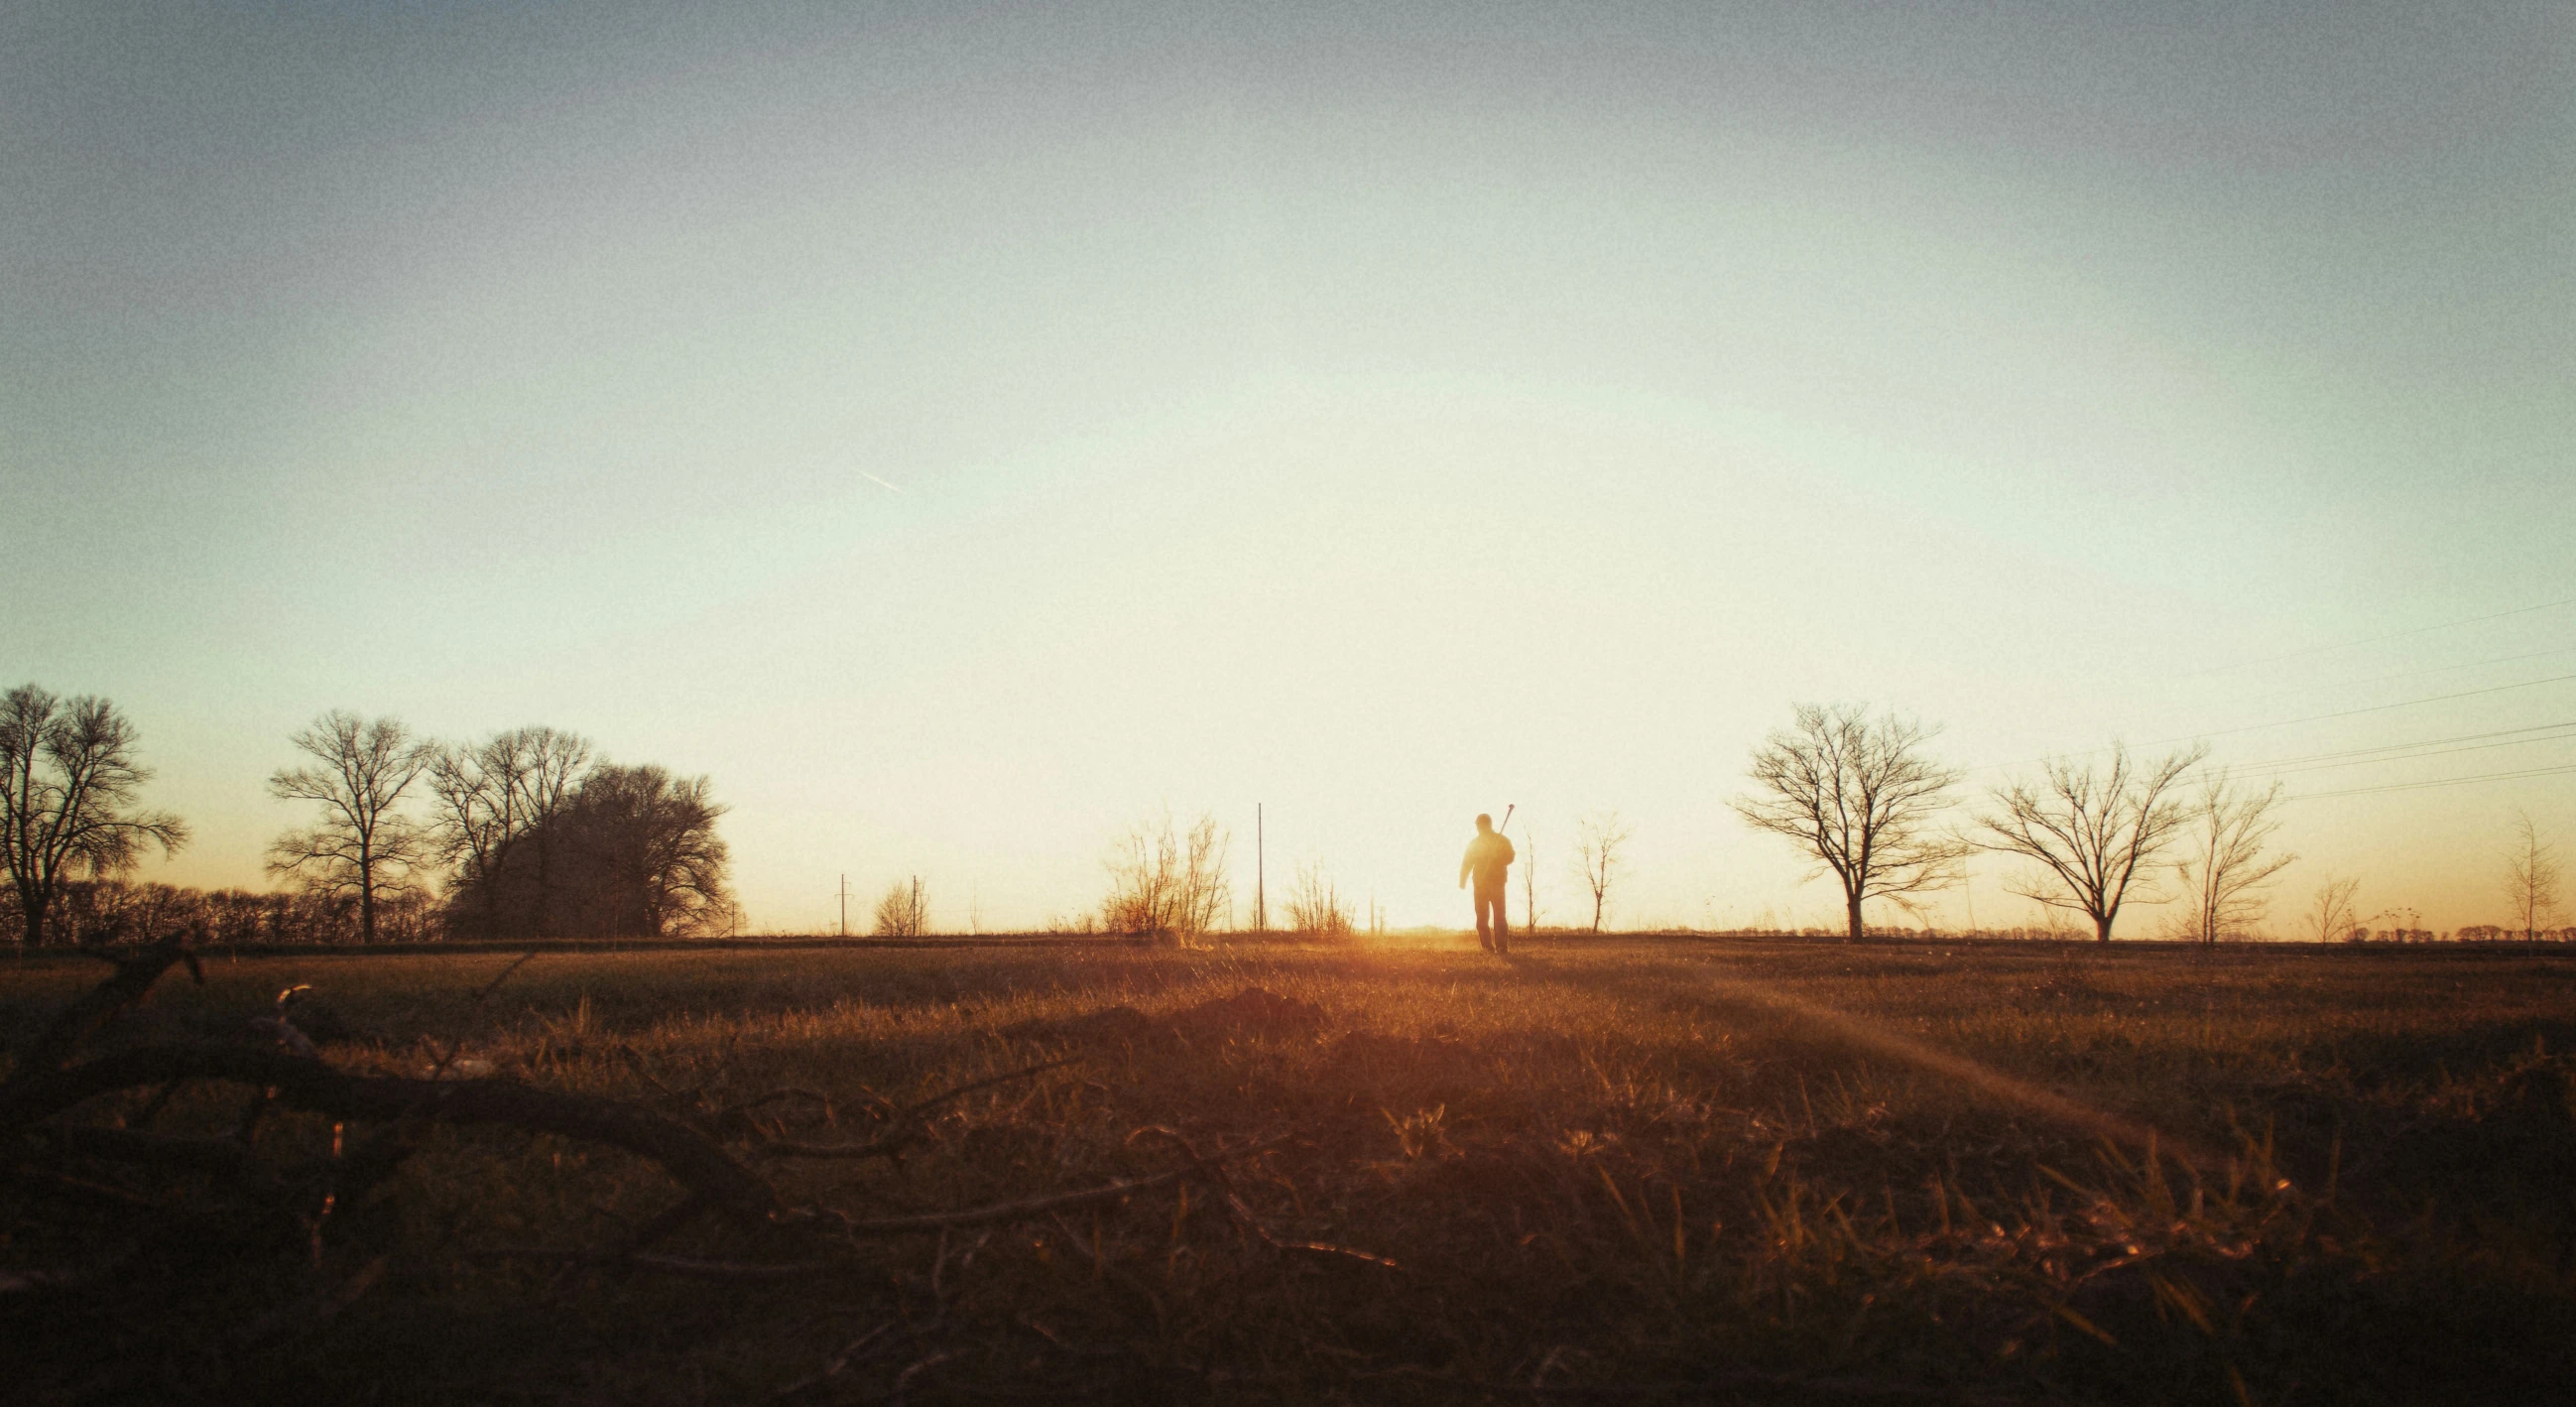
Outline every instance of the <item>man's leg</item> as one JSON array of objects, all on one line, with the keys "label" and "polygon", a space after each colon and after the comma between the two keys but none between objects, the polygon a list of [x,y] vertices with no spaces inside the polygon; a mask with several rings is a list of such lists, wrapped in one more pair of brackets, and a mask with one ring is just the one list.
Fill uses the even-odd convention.
[{"label": "man's leg", "polygon": [[1494,945],[1491,926],[1492,912],[1492,896],[1480,889],[1475,892],[1473,897],[1475,909],[1477,934],[1481,948],[1491,951]]},{"label": "man's leg", "polygon": [[1494,948],[1497,953],[1507,953],[1509,936],[1508,919],[1507,889],[1498,888],[1493,895],[1493,911],[1495,935]]}]

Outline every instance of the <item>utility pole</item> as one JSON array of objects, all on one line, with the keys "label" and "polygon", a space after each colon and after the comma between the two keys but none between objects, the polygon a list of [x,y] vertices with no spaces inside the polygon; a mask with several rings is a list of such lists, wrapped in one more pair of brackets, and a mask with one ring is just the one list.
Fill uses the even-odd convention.
[{"label": "utility pole", "polygon": [[847,901],[849,894],[846,872],[840,876],[840,883],[838,892],[839,906],[839,919],[838,936],[844,938],[848,937],[847,918]]},{"label": "utility pole", "polygon": [[1523,864],[1525,898],[1523,933],[1534,938],[1538,920],[1538,910],[1535,900],[1535,850],[1534,833],[1524,831],[1524,840],[1530,851]]},{"label": "utility pole", "polygon": [[1256,802],[1256,902],[1255,933],[1266,933],[1266,893],[1265,846],[1263,826],[1263,805]]}]

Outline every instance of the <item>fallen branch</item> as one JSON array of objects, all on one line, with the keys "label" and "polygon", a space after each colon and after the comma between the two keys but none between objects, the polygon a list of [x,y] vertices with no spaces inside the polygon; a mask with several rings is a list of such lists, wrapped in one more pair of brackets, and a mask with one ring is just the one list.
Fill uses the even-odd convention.
[{"label": "fallen branch", "polygon": [[318,1060],[282,1051],[244,1046],[191,1044],[147,1046],[111,1054],[67,1070],[34,1072],[0,1087],[0,1137],[14,1138],[35,1124],[105,1093],[178,1079],[222,1079],[270,1091],[288,1107],[346,1120],[422,1120],[452,1125],[495,1125],[606,1144],[652,1159],[711,1206],[739,1220],[763,1219],[778,1208],[774,1189],[712,1142],[677,1120],[620,1101],[535,1087],[508,1079],[429,1080],[349,1074]]},{"label": "fallen branch", "polygon": [[56,1129],[52,1135],[65,1152],[80,1156],[240,1176],[249,1171],[251,1164],[250,1150],[239,1140],[227,1137],[175,1136],[128,1128],[77,1126]]},{"label": "fallen branch", "polygon": [[119,1012],[141,1001],[170,966],[184,963],[198,984],[203,985],[203,972],[194,953],[186,945],[184,934],[173,934],[134,957],[106,957],[116,967],[116,974],[67,1005],[19,1055],[7,1084],[12,1085],[59,1070],[68,1061],[80,1042]]},{"label": "fallen branch", "polygon": [[649,1273],[706,1281],[762,1283],[799,1280],[882,1270],[882,1267],[847,1259],[773,1263],[713,1261],[661,1255],[563,1248],[526,1247],[466,1252],[466,1259],[493,1261],[525,1260],[592,1267],[597,1269]]},{"label": "fallen branch", "polygon": [[1914,1404],[1918,1407],[2028,1407],[2028,1399],[1955,1391],[1902,1382],[1846,1377],[1820,1377],[1741,1370],[1723,1372],[1693,1381],[1561,1385],[1523,1384],[1442,1373],[1412,1365],[1399,1365],[1363,1377],[1402,1380],[1464,1392],[1539,1399],[1618,1400],[1737,1401],[1750,1392],[1788,1395],[1791,1401]]}]

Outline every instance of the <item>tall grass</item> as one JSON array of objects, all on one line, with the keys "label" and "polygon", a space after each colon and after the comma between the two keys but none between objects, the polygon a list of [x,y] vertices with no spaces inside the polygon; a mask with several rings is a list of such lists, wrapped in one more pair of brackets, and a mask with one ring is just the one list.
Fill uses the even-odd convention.
[{"label": "tall grass", "polygon": [[[378,1291],[266,1371],[280,1390],[392,1402],[539,1397],[643,1402],[752,1400],[808,1380],[798,1400],[1509,1401],[1598,1390],[1692,1400],[2422,1401],[2463,1391],[2542,1391],[2576,1371],[2576,1116],[2568,1103],[2576,967],[2558,959],[2395,951],[2356,956],[1624,941],[1535,946],[1506,961],[1464,951],[1294,948],[540,955],[480,1011],[470,999],[504,957],[265,958],[211,966],[205,989],[170,989],[149,1021],[211,1029],[301,981],[370,1039],[337,1049],[350,1065],[417,1071],[459,1034],[470,1057],[541,1083],[709,1108],[789,1085],[809,1093],[762,1114],[802,1138],[861,1134],[890,1105],[1057,1055],[1080,1064],[958,1100],[903,1163],[773,1165],[788,1197],[860,1216],[935,1209],[1170,1168],[1177,1150],[1287,1136],[1213,1188],[1140,1195],[1118,1208],[888,1246],[881,1266],[841,1281],[778,1286],[639,1281],[509,1253],[602,1243],[669,1203],[671,1188],[643,1164],[576,1146],[442,1131],[386,1204],[402,1251]],[[31,962],[0,977],[16,1028],[95,973]],[[328,1129],[289,1124],[271,1136],[323,1141]]]}]

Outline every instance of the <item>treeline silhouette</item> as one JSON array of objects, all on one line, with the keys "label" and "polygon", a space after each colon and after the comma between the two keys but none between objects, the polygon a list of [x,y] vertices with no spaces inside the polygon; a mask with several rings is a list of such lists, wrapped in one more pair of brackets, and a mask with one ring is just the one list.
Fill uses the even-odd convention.
[{"label": "treeline silhouette", "polygon": [[[47,945],[92,946],[150,943],[174,933],[185,933],[193,944],[260,945],[341,944],[359,941],[360,928],[354,899],[300,889],[258,891],[96,879],[69,882],[56,897],[43,932]],[[450,937],[440,899],[424,890],[384,903],[377,913],[380,942],[425,942]],[[0,933],[10,942],[23,942],[24,930],[15,894],[0,902]]]},{"label": "treeline silhouette", "polygon": [[451,880],[440,922],[451,936],[486,938],[659,936],[729,928],[734,911],[726,886],[730,858],[714,824],[725,809],[711,800],[708,778],[677,778],[660,766],[602,764],[585,774],[561,809],[527,827],[518,845],[477,865],[461,866]]},{"label": "treeline silhouette", "polygon": [[[29,683],[0,697],[0,942],[106,944],[186,931],[208,941],[245,943],[655,937],[732,933],[741,925],[709,779],[600,759],[586,737],[545,726],[502,730],[473,743],[417,739],[399,719],[329,711],[289,739],[306,760],[269,776],[270,795],[313,808],[269,846],[269,871],[293,888],[273,895],[123,882],[150,849],[173,853],[190,840],[182,818],[144,807],[134,728],[108,701],[59,697]],[[1851,704],[1803,704],[1753,752],[1749,789],[1729,802],[1750,827],[1787,839],[1843,890],[1846,940],[1916,935],[1864,917],[1872,901],[1908,915],[1931,937],[1926,897],[1964,883],[1966,858],[1981,851],[2028,864],[2007,886],[2048,914],[2046,927],[1977,930],[1978,935],[2057,938],[2080,925],[2106,943],[2125,905],[2174,903],[2160,936],[2211,944],[2261,938],[2271,884],[2294,857],[2273,845],[2282,785],[2239,783],[2197,743],[2159,759],[2134,758],[2117,743],[2088,758],[2045,758],[2040,773],[1991,788],[1980,811],[1957,815],[1950,793],[1967,773],[1929,755],[1934,728]],[[1184,832],[1168,814],[1125,835],[1108,858],[1112,890],[1079,930],[1152,935],[1188,945],[1233,924],[1229,833],[1205,813]],[[2558,853],[2524,814],[2501,876],[2514,922],[2435,933],[2404,907],[2362,914],[2356,879],[2328,877],[2295,920],[2295,935],[2313,942],[2576,941],[2561,921]],[[1355,933],[1354,908],[1318,865],[1305,866],[1282,895],[1291,933],[1342,940]],[[1613,813],[1584,821],[1573,854],[1598,933],[1628,832]],[[890,888],[875,912],[879,934],[916,937],[930,928],[924,885],[917,875]],[[1533,855],[1524,871],[1524,929],[1539,929]],[[1269,931],[1266,894],[1256,886],[1253,929]]]},{"label": "treeline silhouette", "polygon": [[309,824],[284,831],[269,847],[268,870],[291,887],[273,894],[125,882],[147,848],[176,852],[190,837],[184,821],[139,804],[144,782],[133,725],[103,698],[61,698],[30,683],[0,697],[0,865],[11,883],[0,901],[0,939],[31,946],[144,941],[181,931],[208,943],[319,943],[551,937],[622,938],[729,932],[739,924],[710,779],[599,759],[587,738],[548,727],[509,729],[468,744],[418,739],[397,719],[328,712],[290,740],[307,761],[268,778],[272,796],[312,806]]}]

